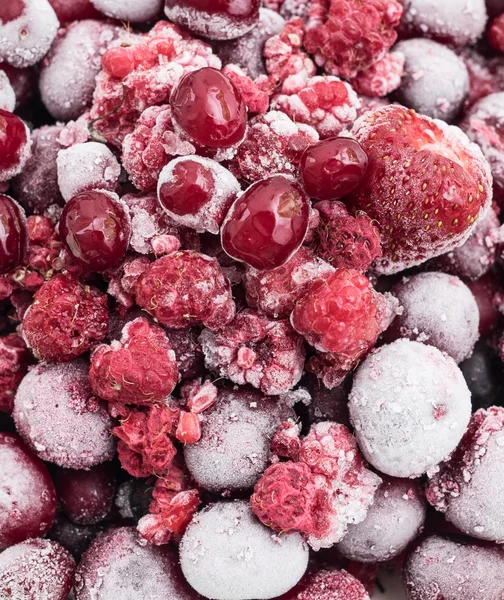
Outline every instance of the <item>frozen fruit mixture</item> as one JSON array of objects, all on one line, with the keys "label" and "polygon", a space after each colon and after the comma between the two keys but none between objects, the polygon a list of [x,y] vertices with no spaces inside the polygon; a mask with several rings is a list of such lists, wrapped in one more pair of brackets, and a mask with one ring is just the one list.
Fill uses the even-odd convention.
[{"label": "frozen fruit mixture", "polygon": [[[0,0],[0,600],[405,600],[499,600],[504,598],[504,140],[504,2],[493,0]],[[382,575],[391,570],[402,581],[403,595],[380,595]]]}]

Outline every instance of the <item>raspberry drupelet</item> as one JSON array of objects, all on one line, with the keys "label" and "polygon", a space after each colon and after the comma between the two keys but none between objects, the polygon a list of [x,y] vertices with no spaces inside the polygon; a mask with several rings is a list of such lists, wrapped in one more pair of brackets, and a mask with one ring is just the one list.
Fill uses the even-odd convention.
[{"label": "raspberry drupelet", "polygon": [[16,334],[11,334],[0,337],[0,412],[10,413],[12,410],[15,393],[20,382],[26,373],[29,359],[29,354],[23,340]]},{"label": "raspberry drupelet", "polygon": [[89,376],[92,389],[100,397],[110,402],[121,402],[127,404],[149,405],[166,397],[173,391],[178,379],[178,373],[175,354],[167,337],[162,329],[155,325],[151,325],[147,319],[140,317],[129,322],[123,329],[121,339],[113,342],[110,346],[100,345],[93,352]]},{"label": "raspberry drupelet", "polygon": [[5,110],[0,110],[0,182],[4,182],[21,173],[25,166],[31,154],[31,144],[30,133],[25,123],[17,116]]},{"label": "raspberry drupelet", "polygon": [[345,570],[319,570],[306,575],[296,587],[286,594],[282,596],[279,600],[369,600],[369,596],[363,584],[357,579]]},{"label": "raspberry drupelet", "polygon": [[189,251],[180,251],[163,257],[150,264],[140,277],[136,285],[136,300],[138,305],[143,308],[162,324],[171,329],[184,329],[193,325],[202,324],[212,330],[218,330],[232,321],[235,315],[236,309],[232,296],[230,283],[224,275],[217,261],[203,254]]},{"label": "raspberry drupelet", "polygon": [[58,274],[43,284],[36,293],[32,304],[24,316],[22,328],[23,337],[36,357],[42,360],[68,361],[88,351],[106,336],[109,320],[106,295],[78,280],[75,276],[68,274]]},{"label": "raspberry drupelet", "polygon": [[28,233],[25,212],[21,206],[12,198],[0,193],[0,274],[7,273],[20,264],[25,257],[28,247]]}]

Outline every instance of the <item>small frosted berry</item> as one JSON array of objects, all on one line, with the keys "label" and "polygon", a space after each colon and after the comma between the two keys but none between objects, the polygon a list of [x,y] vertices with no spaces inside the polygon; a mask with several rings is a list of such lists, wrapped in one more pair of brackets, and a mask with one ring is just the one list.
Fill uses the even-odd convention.
[{"label": "small frosted berry", "polygon": [[352,85],[359,94],[370,97],[385,97],[397,89],[401,84],[401,79],[404,73],[405,58],[401,51],[388,52],[383,58],[376,62],[366,69],[358,73],[356,77],[351,81]]},{"label": "small frosted berry", "polygon": [[5,110],[0,110],[0,182],[6,181],[21,173],[30,156],[31,143],[29,130],[23,121],[15,115]]},{"label": "small frosted berry", "polygon": [[0,412],[10,413],[12,410],[14,397],[19,384],[27,370],[29,357],[29,353],[23,340],[16,334],[13,333],[8,335],[0,337]]},{"label": "small frosted berry", "polygon": [[0,274],[8,272],[20,264],[24,258],[28,243],[28,236],[25,212],[17,202],[8,196],[0,194]]}]

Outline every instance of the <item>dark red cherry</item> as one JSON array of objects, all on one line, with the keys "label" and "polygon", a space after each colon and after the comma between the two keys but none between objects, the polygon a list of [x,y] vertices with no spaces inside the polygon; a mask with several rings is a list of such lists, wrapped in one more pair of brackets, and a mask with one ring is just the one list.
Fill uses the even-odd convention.
[{"label": "dark red cherry", "polygon": [[260,270],[269,270],[277,268],[286,262],[302,244],[307,231],[310,211],[310,201],[300,186],[283,176],[277,175],[252,184],[233,204],[224,222],[221,232],[221,241],[223,249],[232,257]]},{"label": "dark red cherry", "polygon": [[0,22],[4,24],[16,19],[22,15],[25,9],[25,0],[8,0],[0,3]]},{"label": "dark red cherry", "polygon": [[160,185],[158,194],[161,205],[177,215],[181,215],[196,214],[203,206],[211,201],[215,192],[214,179],[212,175],[202,162],[190,159],[180,161],[174,166],[172,176],[169,181],[165,182]]},{"label": "dark red cherry", "polygon": [[28,136],[26,127],[22,120],[12,113],[0,109],[0,181],[4,181],[19,173],[22,160],[28,157],[23,156],[23,152],[28,142]]},{"label": "dark red cherry", "polygon": [[131,232],[131,225],[129,216],[126,209],[115,194],[103,191],[92,190],[83,192],[71,199],[64,208],[60,219],[59,230],[62,243],[80,265],[92,271],[103,271],[115,265],[122,259],[126,252]]},{"label": "dark red cherry", "polygon": [[341,137],[334,137],[322,141],[307,148],[302,155],[299,168],[300,175],[305,189],[310,197],[320,200],[336,200],[350,193],[360,182],[364,175],[368,164],[368,158],[365,152],[357,142],[349,138]]},{"label": "dark red cherry", "polygon": [[22,262],[23,256],[26,250],[28,237],[26,220],[24,211],[18,203],[8,196],[0,194],[0,274],[8,272]]},{"label": "dark red cherry", "polygon": [[242,140],[245,134],[247,121],[246,106],[240,93],[229,79],[217,69],[208,67],[191,72],[184,76],[172,94],[171,103],[174,119],[190,138],[199,145],[212,148],[225,148],[233,146]]}]

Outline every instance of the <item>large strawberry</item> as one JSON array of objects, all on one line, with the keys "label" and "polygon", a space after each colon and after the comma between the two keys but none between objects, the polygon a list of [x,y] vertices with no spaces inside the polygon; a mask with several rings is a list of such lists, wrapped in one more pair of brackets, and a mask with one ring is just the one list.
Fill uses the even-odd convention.
[{"label": "large strawberry", "polygon": [[380,273],[391,274],[421,263],[461,245],[469,236],[478,218],[490,206],[492,195],[492,182],[489,166],[479,147],[471,142],[460,129],[418,114],[402,106],[390,105],[366,113],[354,123],[352,132],[369,156],[368,170],[362,182],[344,201],[352,213],[362,210],[378,222],[382,241],[383,257],[375,262],[375,270]]}]

